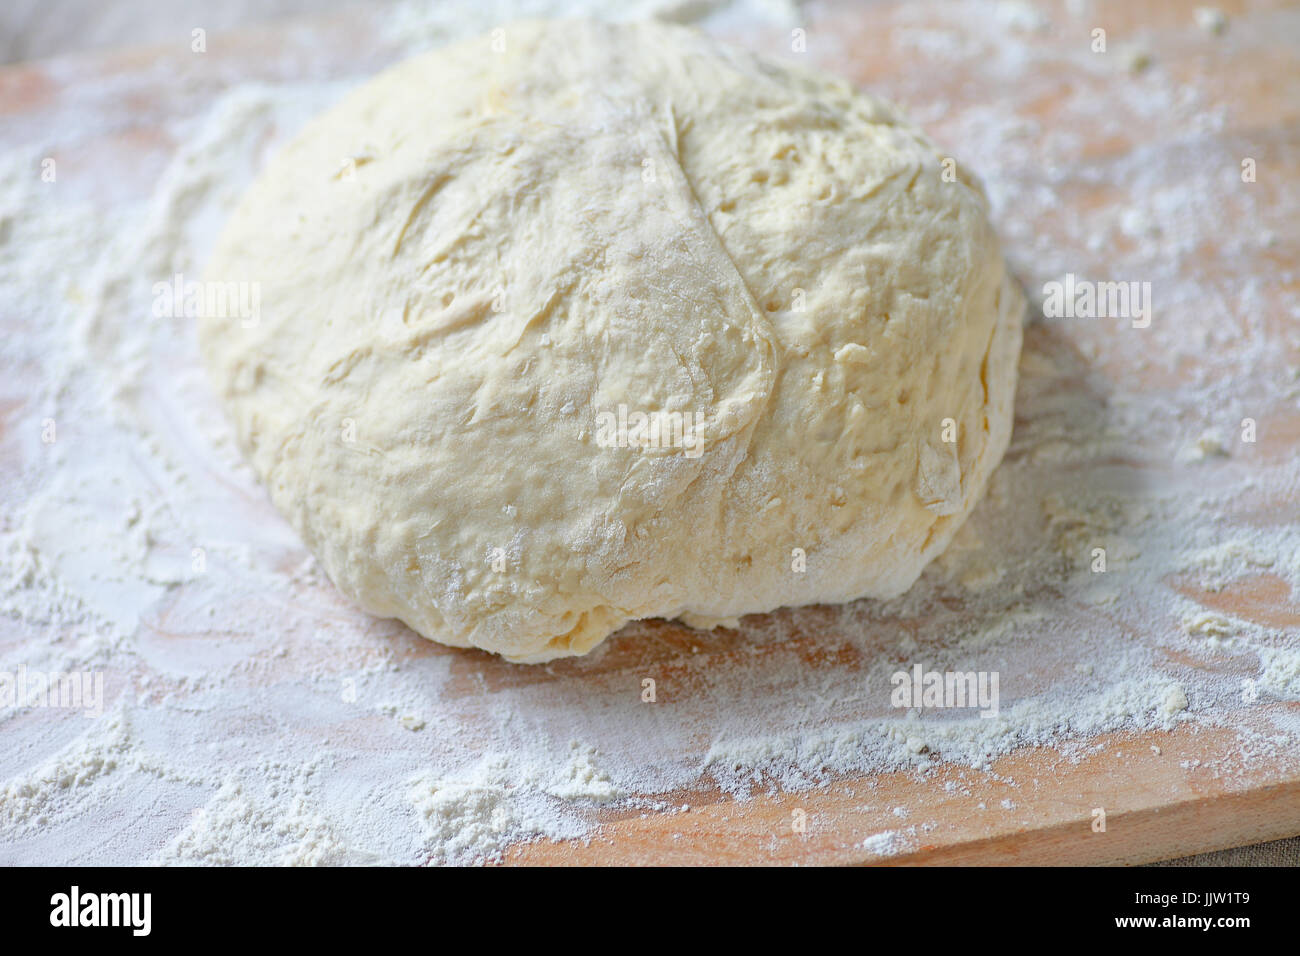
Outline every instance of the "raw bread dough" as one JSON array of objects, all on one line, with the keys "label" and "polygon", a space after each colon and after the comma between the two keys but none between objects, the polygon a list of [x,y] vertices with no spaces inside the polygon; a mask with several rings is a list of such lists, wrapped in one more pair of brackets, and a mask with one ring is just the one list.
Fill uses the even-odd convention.
[{"label": "raw bread dough", "polygon": [[[308,127],[252,186],[220,237],[206,280],[260,284],[258,321],[209,315],[201,320],[202,346],[250,462],[336,584],[370,613],[399,618],[426,637],[530,662],[585,653],[627,620],[662,615],[703,627],[787,605],[894,596],[907,589],[963,522],[1008,443],[1024,299],[1006,271],[979,186],[962,171],[946,182],[941,153],[890,108],[841,82],[722,46],[681,26],[524,22],[402,64],[366,84]],[[662,426],[659,436],[636,429],[638,412]]]}]

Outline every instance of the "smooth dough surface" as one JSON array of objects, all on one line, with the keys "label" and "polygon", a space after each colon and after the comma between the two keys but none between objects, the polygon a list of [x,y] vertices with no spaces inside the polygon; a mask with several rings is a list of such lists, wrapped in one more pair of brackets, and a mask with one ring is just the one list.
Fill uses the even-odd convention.
[{"label": "smooth dough surface", "polygon": [[[201,318],[202,349],[253,467],[338,587],[370,613],[398,618],[427,638],[532,662],[585,653],[626,621],[658,615],[704,627],[788,605],[898,596],[947,544],[982,492],[1009,439],[1024,298],[1008,276],[979,186],[958,165],[956,181],[944,181],[942,154],[889,107],[839,81],[726,47],[681,26],[529,21],[397,65],[310,124],[253,184],[219,239],[206,279],[260,282],[259,321]],[[619,411],[690,423],[677,442],[634,435],[612,444],[600,426]]]}]

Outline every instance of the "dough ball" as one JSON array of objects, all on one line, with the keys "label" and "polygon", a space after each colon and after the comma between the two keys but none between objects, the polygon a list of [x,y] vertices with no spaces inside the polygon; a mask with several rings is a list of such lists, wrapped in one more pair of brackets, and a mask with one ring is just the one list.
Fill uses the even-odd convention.
[{"label": "dough ball", "polygon": [[1023,298],[1005,270],[980,187],[961,170],[947,179],[941,153],[890,108],[838,81],[730,48],[677,25],[529,22],[405,62],[363,86],[307,127],[248,191],[218,242],[206,279],[260,283],[258,321],[204,317],[200,340],[248,459],[337,586],[370,613],[398,618],[427,638],[532,662],[585,653],[626,621],[659,615],[706,627],[787,605],[898,596],[945,546],[977,500],[1009,440]]}]

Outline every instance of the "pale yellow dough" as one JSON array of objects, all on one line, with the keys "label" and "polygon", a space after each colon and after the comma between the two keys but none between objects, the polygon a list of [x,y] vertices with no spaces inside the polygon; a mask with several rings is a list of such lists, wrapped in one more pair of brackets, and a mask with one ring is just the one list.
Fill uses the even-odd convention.
[{"label": "pale yellow dough", "polygon": [[[899,595],[946,545],[977,500],[1009,440],[1024,299],[1007,274],[980,189],[958,164],[956,181],[945,181],[942,155],[894,110],[841,82],[729,48],[680,26],[527,22],[402,64],[366,84],[304,130],[251,187],[218,242],[206,279],[260,283],[259,320],[202,318],[201,344],[250,462],[338,587],[370,613],[399,618],[427,638],[531,662],[585,653],[628,620],[661,615],[703,626],[788,605]],[[699,446],[598,443],[598,416],[623,406],[636,412],[697,414]]]}]

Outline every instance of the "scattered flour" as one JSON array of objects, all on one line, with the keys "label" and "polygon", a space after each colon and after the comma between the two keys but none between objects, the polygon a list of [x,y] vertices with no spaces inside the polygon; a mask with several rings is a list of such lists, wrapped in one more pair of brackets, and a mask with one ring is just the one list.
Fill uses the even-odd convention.
[{"label": "scattered flour", "polygon": [[1194,17],[1198,25],[1208,33],[1221,34],[1226,31],[1228,23],[1227,15],[1221,9],[1210,7],[1199,7],[1194,12]]},{"label": "scattered flour", "polygon": [[265,865],[323,865],[362,862],[380,864],[390,861],[348,847],[346,838],[336,831],[329,820],[314,809],[301,793],[276,791],[265,794],[247,792],[245,783],[237,778],[226,781],[205,805],[194,810],[190,822],[160,853],[156,862],[167,865],[241,865],[253,861]]},{"label": "scattered flour", "polygon": [[[604,810],[683,813],[682,793],[715,787],[733,795],[814,788],[842,776],[959,765],[990,773],[998,757],[1022,746],[1053,746],[1067,762],[1087,753],[1096,735],[1198,724],[1233,728],[1244,761],[1297,759],[1299,727],[1260,708],[1300,698],[1300,642],[1294,609],[1300,582],[1300,472],[1293,452],[1237,440],[1244,417],[1266,424],[1300,405],[1300,322],[1269,326],[1265,316],[1300,306],[1252,279],[1268,243],[1300,215],[1293,202],[1255,207],[1222,179],[1238,157],[1214,152],[1226,116],[1207,91],[1148,69],[1131,97],[1092,96],[1114,64],[1077,53],[1078,99],[1065,107],[1081,121],[1041,128],[1014,107],[1060,91],[1032,80],[1053,57],[1045,15],[1028,3],[973,4],[959,31],[938,28],[914,5],[896,12],[898,41],[940,62],[978,59],[991,89],[945,102],[907,76],[881,77],[882,88],[982,169],[1015,269],[1031,292],[1067,273],[1152,280],[1160,295],[1157,318],[1136,346],[1116,323],[1035,319],[1028,330],[1013,444],[983,503],[950,549],[909,593],[894,601],[796,609],[744,620],[741,631],[689,634],[659,622],[639,622],[590,658],[534,670],[426,644],[395,623],[362,616],[336,594],[243,465],[202,375],[190,323],[151,315],[153,283],[199,274],[216,229],[269,151],[361,77],[314,73],[297,83],[249,82],[214,92],[187,75],[148,80],[194,109],[159,109],[162,149],[145,153],[143,170],[101,168],[147,119],[122,90],[70,90],[47,121],[0,124],[0,368],[0,672],[93,670],[105,675],[103,716],[24,706],[0,708],[0,863],[462,863],[492,861],[522,839],[592,839]],[[998,714],[891,708],[890,676],[913,667],[1001,674]],[[783,40],[807,18],[814,50],[838,52],[795,3],[643,1],[627,8]],[[389,59],[504,21],[503,3],[403,3],[385,26]],[[1082,160],[1090,133],[1124,136],[1148,130],[1155,144],[1106,161]],[[863,840],[870,855],[897,856],[930,826],[924,821]],[[1125,201],[1061,205],[1060,198],[1119,184]],[[1243,586],[1291,596],[1268,604],[1221,601]],[[1188,255],[1215,247],[1217,275],[1185,274]],[[581,11],[598,3],[536,0],[526,12]],[[1250,42],[1248,20],[1230,35],[1204,43]],[[58,180],[41,182],[42,160],[58,158]],[[1277,288],[1295,288],[1295,267],[1279,267]],[[657,703],[642,700],[644,679],[657,682]]]},{"label": "scattered flour", "polygon": [[902,849],[903,843],[899,831],[886,830],[865,839],[861,845],[869,854],[880,856],[889,856],[896,855]]}]

